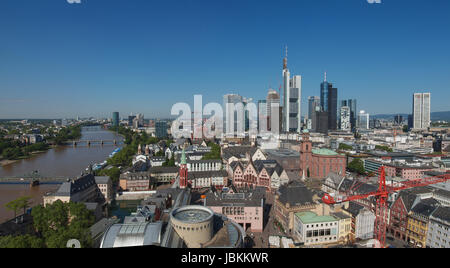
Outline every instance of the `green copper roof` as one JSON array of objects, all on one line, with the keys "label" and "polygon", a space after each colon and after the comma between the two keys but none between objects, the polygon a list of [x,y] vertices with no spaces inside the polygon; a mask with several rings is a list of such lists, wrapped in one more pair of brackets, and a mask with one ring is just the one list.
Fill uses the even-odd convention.
[{"label": "green copper roof", "polygon": [[338,155],[339,154],[334,151],[328,149],[322,148],[320,149],[313,149],[312,152],[314,154],[330,156]]},{"label": "green copper roof", "polygon": [[184,148],[183,147],[181,159],[181,164],[186,164],[186,157]]},{"label": "green copper roof", "polygon": [[318,223],[334,221],[338,221],[337,220],[335,217],[331,216],[319,216],[315,213],[314,212],[306,211],[307,212],[303,212],[295,213],[295,216],[299,218],[304,224]]}]

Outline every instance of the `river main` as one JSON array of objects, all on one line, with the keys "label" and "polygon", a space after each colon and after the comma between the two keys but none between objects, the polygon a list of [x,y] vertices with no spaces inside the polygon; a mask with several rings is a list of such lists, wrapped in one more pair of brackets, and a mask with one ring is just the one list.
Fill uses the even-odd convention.
[{"label": "river main", "polygon": [[[23,176],[37,170],[43,176],[61,176],[76,177],[91,164],[103,162],[115,148],[121,147],[122,137],[116,133],[105,130],[98,126],[94,127],[83,127],[81,140],[117,140],[120,145],[103,145],[79,146],[75,147],[71,146],[62,146],[51,149],[44,153],[36,155],[31,158],[18,161],[6,166],[0,167],[0,177],[17,176]],[[14,213],[5,209],[4,204],[21,196],[31,196],[33,205],[38,204],[42,202],[42,196],[47,192],[55,190],[60,185],[42,185],[32,188],[28,185],[8,185],[0,184],[0,223],[14,216]]]}]

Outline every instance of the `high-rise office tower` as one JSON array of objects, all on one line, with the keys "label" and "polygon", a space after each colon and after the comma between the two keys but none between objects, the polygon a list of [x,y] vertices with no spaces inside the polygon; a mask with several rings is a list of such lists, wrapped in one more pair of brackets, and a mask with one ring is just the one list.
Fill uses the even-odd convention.
[{"label": "high-rise office tower", "polygon": [[[253,100],[252,98],[246,98],[244,97],[242,102],[244,109],[244,129],[245,131],[249,131],[250,127],[250,118],[251,116],[249,110],[248,111],[247,106],[250,102],[251,104]],[[258,118],[257,114],[256,114],[256,118],[252,118],[255,120],[259,119]],[[257,109],[255,112],[257,113],[258,112],[258,107],[255,108]],[[258,127],[257,125],[254,127]]]},{"label": "high-rise office tower", "polygon": [[[356,99],[350,99],[346,100],[341,100],[340,107],[344,107],[345,106],[349,107],[350,111],[350,126],[352,130],[353,131],[356,127],[357,116],[356,103]],[[339,121],[341,120],[339,117]]]},{"label": "high-rise office tower", "polygon": [[129,115],[131,116],[128,116],[128,124],[129,126],[133,126],[133,120],[137,117],[133,115]]},{"label": "high-rise office tower", "polygon": [[358,115],[358,126],[356,126],[360,129],[369,129],[369,114],[367,113],[363,110],[362,109]]},{"label": "high-rise office tower", "polygon": [[413,127],[413,116],[414,115],[410,114],[408,116],[408,130],[412,129]]},{"label": "high-rise office tower", "polygon": [[119,112],[113,112],[113,116],[112,121],[113,126],[119,126]]},{"label": "high-rise office tower", "polygon": [[342,106],[340,109],[340,129],[343,130],[347,131],[351,130],[350,121],[350,107],[346,106]]},{"label": "high-rise office tower", "polygon": [[413,129],[425,129],[429,127],[430,127],[430,102],[431,94],[429,93],[415,93],[413,96]]},{"label": "high-rise office tower", "polygon": [[401,125],[403,121],[403,116],[401,115],[396,115],[394,118],[394,123],[397,125]]},{"label": "high-rise office tower", "polygon": [[328,133],[328,112],[322,111],[321,111],[320,107],[316,107],[316,111],[313,114],[313,116],[311,122],[311,129],[315,132],[326,134]]},{"label": "high-rise office tower", "polygon": [[258,111],[257,116],[258,116],[257,120],[258,124],[258,131],[267,130],[267,117],[268,119],[267,110],[267,100],[258,100],[258,104],[257,107]]},{"label": "high-rise office tower", "polygon": [[[237,94],[227,94],[223,98],[224,105],[223,107],[224,115],[225,115],[223,120],[224,126],[223,130],[225,134],[233,135],[238,131],[238,127],[242,122],[244,129],[245,127],[246,119],[245,115],[244,98]],[[236,105],[242,105],[242,111],[240,112],[236,110]],[[234,109],[229,105],[234,104]],[[230,124],[233,120],[233,125]]]},{"label": "high-rise office tower", "polygon": [[166,138],[168,135],[168,131],[167,133],[168,127],[167,122],[165,121],[156,121],[155,126],[155,133],[157,138]]},{"label": "high-rise office tower", "polygon": [[312,119],[313,115],[314,111],[315,113],[315,108],[320,106],[320,97],[318,96],[311,96],[309,97],[308,98],[308,119]]},{"label": "high-rise office tower", "polygon": [[281,117],[279,117],[280,113],[280,96],[277,91],[270,89],[269,90],[268,94],[266,98],[267,106],[268,126],[268,130],[272,130],[271,126],[272,122],[272,115],[278,115],[278,131],[282,130],[281,129],[280,127],[281,123]]},{"label": "high-rise office tower", "polygon": [[284,132],[300,132],[301,128],[301,79],[302,79],[300,75],[296,75],[290,78],[290,73],[287,67],[287,47],[286,50],[286,55],[283,61],[283,100],[283,109],[282,124]]},{"label": "high-rise office tower", "polygon": [[328,128],[331,130],[336,130],[337,128],[337,88],[333,88],[332,83],[329,83],[326,79],[326,74],[325,72],[324,80],[321,84],[320,95],[320,103],[322,110],[323,111],[328,113]]}]

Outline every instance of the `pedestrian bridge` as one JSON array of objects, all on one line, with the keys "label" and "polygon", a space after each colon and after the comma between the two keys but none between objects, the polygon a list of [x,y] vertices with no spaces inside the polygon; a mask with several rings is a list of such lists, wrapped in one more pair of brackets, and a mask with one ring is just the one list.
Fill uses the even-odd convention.
[{"label": "pedestrian bridge", "polygon": [[80,146],[102,145],[113,145],[124,144],[122,143],[124,142],[113,139],[115,140],[84,140],[70,141],[65,144],[69,145],[78,146],[82,145]]},{"label": "pedestrian bridge", "polygon": [[60,177],[56,176],[48,177],[43,177],[37,176],[33,177],[29,176],[10,176],[8,177],[0,177],[0,184],[29,184],[33,186],[36,186],[40,184],[60,184],[75,178],[69,177]]}]

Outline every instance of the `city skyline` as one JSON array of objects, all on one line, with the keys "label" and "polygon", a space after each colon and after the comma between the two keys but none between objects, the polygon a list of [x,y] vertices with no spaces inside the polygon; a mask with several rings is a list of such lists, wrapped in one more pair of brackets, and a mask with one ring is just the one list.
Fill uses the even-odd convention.
[{"label": "city skyline", "polygon": [[[430,92],[433,96],[431,112],[450,110],[445,100],[450,98],[450,94],[446,88],[450,81],[447,71],[450,66],[447,48],[450,44],[450,38],[442,34],[450,25],[444,14],[450,5],[447,1],[425,6],[421,1],[408,1],[408,9],[404,10],[404,3],[386,1],[379,5],[372,5],[358,0],[335,3],[326,0],[310,2],[290,2],[287,9],[268,2],[242,2],[213,3],[201,1],[189,4],[159,3],[139,1],[134,6],[122,0],[107,5],[91,2],[71,5],[64,1],[31,3],[24,4],[20,1],[5,1],[0,4],[0,25],[5,41],[0,44],[3,59],[0,63],[0,118],[41,118],[110,117],[114,110],[123,115],[141,112],[147,118],[170,117],[170,106],[179,101],[193,103],[193,94],[203,94],[205,102],[220,102],[224,94],[235,93],[257,100],[265,98],[270,87],[276,90],[282,85],[281,66],[285,46],[289,46],[289,68],[291,73],[302,76],[302,117],[307,115],[307,97],[319,95],[323,73],[327,71],[328,79],[339,90],[338,99],[358,99],[358,107],[372,114],[411,113],[411,94],[418,92]],[[117,21],[119,15],[129,19]],[[322,43],[324,35],[330,42]],[[320,8],[325,4],[331,7],[326,9]],[[236,18],[230,22],[229,16]]]}]

